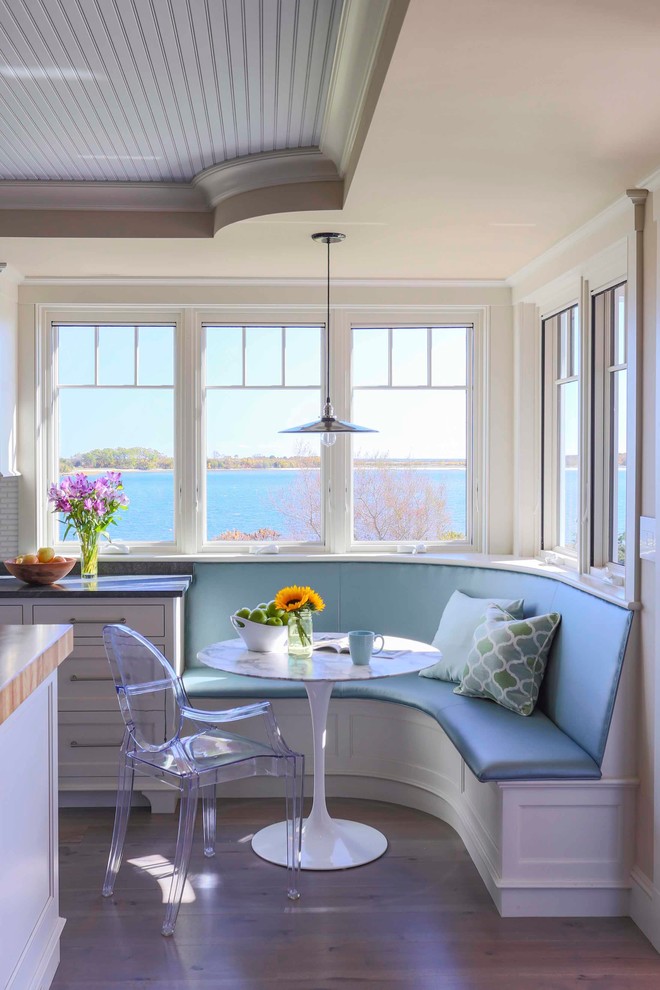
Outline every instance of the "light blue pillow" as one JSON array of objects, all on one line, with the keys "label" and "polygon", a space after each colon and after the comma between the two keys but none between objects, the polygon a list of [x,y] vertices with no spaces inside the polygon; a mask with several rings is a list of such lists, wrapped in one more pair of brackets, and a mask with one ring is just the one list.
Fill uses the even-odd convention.
[{"label": "light blue pillow", "polygon": [[433,640],[433,646],[440,650],[444,656],[433,666],[420,671],[420,676],[457,683],[461,680],[472,645],[475,631],[484,621],[489,604],[499,605],[515,618],[522,618],[524,601],[495,598],[473,598],[458,591],[454,591],[443,611],[438,629]]}]

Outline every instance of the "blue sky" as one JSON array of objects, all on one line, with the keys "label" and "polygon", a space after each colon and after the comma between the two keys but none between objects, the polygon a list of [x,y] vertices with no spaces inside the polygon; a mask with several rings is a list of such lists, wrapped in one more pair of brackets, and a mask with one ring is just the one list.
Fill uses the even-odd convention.
[{"label": "blue sky", "polygon": [[[463,458],[466,450],[465,394],[463,390],[364,389],[355,389],[352,420],[380,431],[356,441],[356,452],[363,455],[386,454],[393,457]],[[98,447],[152,447],[171,455],[174,441],[173,389],[92,388],[60,389],[60,450],[64,457]],[[207,401],[207,453],[248,455],[257,454],[292,455],[298,450],[302,438],[315,452],[319,441],[277,431],[318,418],[323,400],[319,388],[295,388],[209,389]],[[135,335],[132,327],[101,327],[98,335],[98,382],[110,386],[135,383]],[[254,386],[279,385],[282,365],[282,339],[279,327],[250,327],[246,336],[245,380]],[[64,327],[60,328],[59,377],[61,384],[94,385],[95,335],[93,327]],[[173,333],[170,327],[140,327],[137,378],[138,385],[173,383]],[[288,327],[284,360],[287,383],[316,385],[319,381],[321,334],[318,327]],[[241,384],[242,377],[242,328],[222,328],[208,331],[207,357],[209,385]],[[427,336],[425,328],[402,328],[393,330],[393,381],[403,387],[426,384]],[[387,329],[362,328],[355,331],[353,379],[357,385],[381,385],[387,381]],[[462,384],[465,379],[465,330],[452,328],[434,328],[430,356],[433,382]]]}]

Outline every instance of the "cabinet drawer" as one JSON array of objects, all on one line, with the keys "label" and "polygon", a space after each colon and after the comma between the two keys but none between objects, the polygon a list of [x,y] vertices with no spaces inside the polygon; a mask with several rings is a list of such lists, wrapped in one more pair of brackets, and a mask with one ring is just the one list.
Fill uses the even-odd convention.
[{"label": "cabinet drawer", "polygon": [[[124,733],[124,724],[118,709],[117,712],[73,713],[60,713],[58,729],[59,739],[59,773],[61,778],[76,777],[117,777],[119,753]],[[153,712],[148,718],[158,738],[164,738],[165,729],[163,713]]]},{"label": "cabinet drawer", "polygon": [[[68,658],[63,661],[58,670],[58,691],[60,711],[110,710],[118,712],[118,701],[110,666],[103,645],[78,643]],[[155,659],[145,669],[145,679],[158,680],[162,675],[162,669]],[[155,700],[154,708],[162,712],[164,697],[161,693]]]},{"label": "cabinet drawer", "polygon": [[124,604],[122,599],[109,604],[81,603],[74,601],[69,604],[45,605],[35,605],[33,609],[33,623],[69,623],[74,625],[74,638],[101,639],[103,624],[122,623],[148,637],[163,637],[165,633],[165,610],[163,605],[134,605]]},{"label": "cabinet drawer", "polygon": [[21,605],[7,604],[2,604],[0,607],[0,624],[17,624],[21,625],[23,622],[23,610]]},{"label": "cabinet drawer", "polygon": [[58,694],[60,711],[89,710],[107,710],[118,713],[118,704],[116,691],[104,647],[100,645],[76,646],[71,655],[63,661],[58,670]]}]

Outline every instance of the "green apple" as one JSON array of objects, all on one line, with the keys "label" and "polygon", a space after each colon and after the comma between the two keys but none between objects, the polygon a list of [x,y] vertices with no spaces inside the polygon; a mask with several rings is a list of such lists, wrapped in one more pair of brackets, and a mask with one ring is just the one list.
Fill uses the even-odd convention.
[{"label": "green apple", "polygon": [[268,603],[266,611],[269,617],[274,617],[281,618],[285,611],[285,610],[278,608],[274,601]]},{"label": "green apple", "polygon": [[267,618],[266,624],[270,626],[283,626],[283,623],[280,617],[274,616]]},{"label": "green apple", "polygon": [[280,617],[283,625],[288,625],[290,619],[291,613],[289,613],[285,611],[284,610],[282,614]]},{"label": "green apple", "polygon": [[251,611],[248,607],[244,607],[239,609],[235,612],[235,616],[249,620]]},{"label": "green apple", "polygon": [[267,616],[265,610],[258,607],[250,612],[249,616],[249,620],[256,623],[265,624],[267,620]]},{"label": "green apple", "polygon": [[265,603],[259,603],[257,607],[256,608],[265,611],[263,612],[267,612],[268,605]]}]

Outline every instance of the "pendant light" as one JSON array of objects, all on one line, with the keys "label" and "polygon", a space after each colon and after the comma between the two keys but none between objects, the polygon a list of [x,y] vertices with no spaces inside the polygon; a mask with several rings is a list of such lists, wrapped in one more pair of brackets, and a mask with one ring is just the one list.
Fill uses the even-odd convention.
[{"label": "pendant light", "polygon": [[331,446],[336,442],[337,434],[346,433],[370,433],[378,431],[337,419],[330,399],[330,245],[343,241],[345,237],[344,233],[326,232],[311,234],[313,241],[327,244],[327,300],[326,337],[326,400],[320,419],[295,427],[279,431],[284,433],[320,434],[321,443],[327,446]]}]

